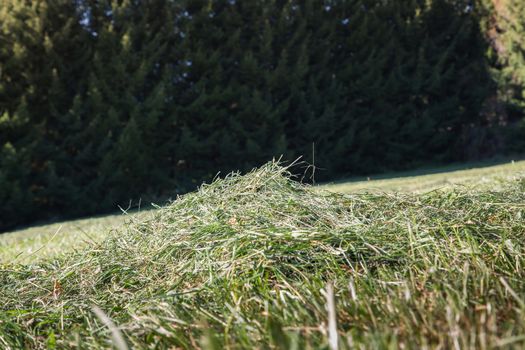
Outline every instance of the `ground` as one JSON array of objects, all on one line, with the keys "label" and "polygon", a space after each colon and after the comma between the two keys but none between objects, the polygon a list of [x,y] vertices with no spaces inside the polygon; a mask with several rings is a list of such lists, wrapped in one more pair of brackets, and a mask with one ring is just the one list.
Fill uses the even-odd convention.
[{"label": "ground", "polygon": [[[370,191],[375,192],[381,191],[422,192],[438,189],[445,189],[454,186],[467,186],[479,189],[486,188],[496,188],[509,179],[525,175],[525,161],[510,161],[501,164],[485,163],[475,163],[397,173],[383,174],[370,177],[370,180],[360,178],[321,185],[321,188],[336,192],[351,193]],[[0,235],[0,263],[14,262],[27,263],[37,261],[43,257],[55,256],[66,251],[82,248],[88,241],[98,241],[104,238],[111,230],[116,228],[140,215],[145,216],[147,213],[117,214],[34,226]]]},{"label": "ground", "polygon": [[383,180],[313,187],[292,181],[289,169],[272,162],[243,176],[236,173],[215,181],[161,208],[129,215],[113,216],[45,225],[2,235],[0,271],[0,349],[110,348],[191,349],[435,349],[509,349],[525,347],[525,244],[525,163],[516,163],[410,178]]}]

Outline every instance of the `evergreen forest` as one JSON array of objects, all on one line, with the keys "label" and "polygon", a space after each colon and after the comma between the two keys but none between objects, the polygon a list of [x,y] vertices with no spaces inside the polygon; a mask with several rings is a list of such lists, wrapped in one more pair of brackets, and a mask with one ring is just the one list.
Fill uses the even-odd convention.
[{"label": "evergreen forest", "polygon": [[142,202],[162,201],[191,190],[204,181],[233,170],[247,171],[276,157],[291,161],[299,157],[316,166],[315,181],[326,181],[357,175],[525,153],[525,1],[517,0],[79,0],[1,0],[0,5],[0,204],[0,231],[36,221],[99,214]]}]

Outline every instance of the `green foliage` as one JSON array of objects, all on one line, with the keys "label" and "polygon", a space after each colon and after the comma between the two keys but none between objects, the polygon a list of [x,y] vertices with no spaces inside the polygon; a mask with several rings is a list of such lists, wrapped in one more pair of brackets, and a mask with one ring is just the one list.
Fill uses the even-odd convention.
[{"label": "green foliage", "polygon": [[494,51],[493,63],[499,84],[499,98],[506,106],[505,113],[492,117],[494,123],[498,123],[506,134],[506,147],[512,152],[520,152],[525,146],[524,112],[525,108],[525,42],[523,33],[525,32],[525,5],[522,1],[507,0],[493,6],[485,6],[492,10],[492,44]]},{"label": "green foliage", "polygon": [[499,24],[503,33],[501,36],[501,40],[504,46],[505,51],[501,58],[504,64],[503,74],[504,74],[510,87],[515,89],[513,97],[522,103],[525,99],[525,91],[524,87],[525,81],[525,39],[523,35],[525,31],[525,5],[523,2],[514,0],[507,0],[507,6],[500,14],[500,20]]},{"label": "green foliage", "polygon": [[[397,170],[424,164],[475,159],[504,150],[500,142],[486,143],[491,138],[518,139],[512,132],[502,135],[484,111],[486,101],[498,91],[489,73],[481,13],[467,0],[335,1],[239,1],[223,0],[177,2],[161,0],[146,5],[139,1],[66,0],[30,2],[19,0],[5,0],[0,8],[0,147],[8,143],[16,152],[17,162],[3,161],[1,171],[8,184],[2,185],[5,198],[24,198],[25,208],[43,218],[89,214],[109,210],[140,197],[162,199],[194,188],[196,183],[232,169],[248,170],[282,154],[288,161],[302,156],[317,166],[316,180],[389,170]],[[0,229],[29,220],[27,215],[0,213]],[[525,147],[515,142],[514,152]]]}]

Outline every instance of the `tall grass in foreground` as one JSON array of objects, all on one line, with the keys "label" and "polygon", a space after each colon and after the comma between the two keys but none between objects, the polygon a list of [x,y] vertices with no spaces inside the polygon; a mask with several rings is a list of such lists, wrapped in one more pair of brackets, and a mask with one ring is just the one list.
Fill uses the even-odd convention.
[{"label": "tall grass in foreground", "polygon": [[275,164],[269,164],[245,176],[232,175],[189,194],[112,234],[103,242],[55,260],[45,260],[37,265],[0,265],[0,348],[108,347],[111,343],[118,348],[202,348],[206,349],[239,348],[464,348],[525,347],[525,341],[525,180],[514,181],[499,191],[470,191],[463,189],[433,192],[421,195],[395,194],[368,194],[346,195],[323,192],[290,180],[287,169]]}]

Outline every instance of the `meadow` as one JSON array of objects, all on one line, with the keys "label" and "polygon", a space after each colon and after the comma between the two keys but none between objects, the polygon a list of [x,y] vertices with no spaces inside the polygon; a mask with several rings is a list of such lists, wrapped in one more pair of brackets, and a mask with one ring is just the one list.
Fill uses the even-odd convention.
[{"label": "meadow", "polygon": [[453,348],[458,349],[521,348],[525,346],[525,246],[525,162],[513,162],[501,165],[423,175],[414,173],[391,179],[376,179],[311,187],[290,180],[290,169],[272,162],[243,176],[233,173],[158,209],[125,215],[117,215],[44,225],[0,235],[0,347],[7,349],[30,348],[179,348],[228,349],[251,348],[271,349],[338,348]]}]

